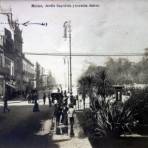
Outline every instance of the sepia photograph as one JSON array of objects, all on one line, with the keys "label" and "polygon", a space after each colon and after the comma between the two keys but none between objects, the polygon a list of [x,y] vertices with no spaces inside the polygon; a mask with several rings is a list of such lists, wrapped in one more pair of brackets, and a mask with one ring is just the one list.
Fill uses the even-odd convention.
[{"label": "sepia photograph", "polygon": [[148,28],[148,0],[44,0],[0,0],[0,148],[148,148]]}]

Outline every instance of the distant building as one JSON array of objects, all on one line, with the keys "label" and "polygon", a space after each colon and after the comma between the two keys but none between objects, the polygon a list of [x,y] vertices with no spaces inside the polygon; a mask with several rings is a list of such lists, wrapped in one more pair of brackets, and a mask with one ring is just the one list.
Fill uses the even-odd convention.
[{"label": "distant building", "polygon": [[43,67],[39,65],[35,72],[35,67],[24,55],[22,50],[23,44],[22,31],[19,26],[19,24],[12,20],[11,24],[8,20],[8,16],[0,14],[0,17],[6,22],[8,23],[4,24],[1,24],[0,33],[0,96],[6,96],[13,97],[24,94],[32,89],[37,87],[37,89],[42,89],[44,85],[43,79],[44,71],[45,71]]},{"label": "distant building", "polygon": [[16,82],[14,78],[14,61],[6,56],[5,57],[5,67],[8,71],[8,75],[6,76],[5,77],[5,96],[10,97],[8,98],[12,98],[14,94],[14,93],[16,90]]},{"label": "distant building", "polygon": [[0,99],[3,95],[4,97],[5,91],[5,75],[4,62],[4,55],[3,50],[0,46]]},{"label": "distant building", "polygon": [[29,92],[27,91],[29,91],[35,87],[34,85],[35,77],[35,73],[34,66],[27,58],[26,59],[24,55],[22,59],[23,66],[22,70],[23,70],[22,76],[23,82],[23,91]]},{"label": "distant building", "polygon": [[43,88],[47,88],[48,84],[48,75],[44,74],[43,76],[42,74],[42,79],[43,85],[42,83]]},{"label": "distant building", "polygon": [[36,76],[35,77],[36,81],[36,85],[35,85],[37,89],[38,90],[43,89],[45,85],[44,83],[45,81],[43,80],[47,78],[43,78],[45,77],[45,70],[37,61],[35,69]]},{"label": "distant building", "polygon": [[0,40],[0,96],[4,96],[9,94],[9,96],[12,92],[11,88],[15,89],[13,88],[15,88],[14,84],[15,86],[14,81],[14,61],[6,56],[4,51],[5,47],[4,46],[5,36],[1,35]]}]

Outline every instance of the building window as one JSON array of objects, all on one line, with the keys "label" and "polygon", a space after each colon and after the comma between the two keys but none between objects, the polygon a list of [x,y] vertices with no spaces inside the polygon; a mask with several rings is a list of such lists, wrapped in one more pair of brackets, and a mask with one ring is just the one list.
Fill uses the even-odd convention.
[{"label": "building window", "polygon": [[2,63],[3,60],[2,59],[3,55],[2,57],[2,54],[0,54],[0,66],[1,68],[3,64]]}]

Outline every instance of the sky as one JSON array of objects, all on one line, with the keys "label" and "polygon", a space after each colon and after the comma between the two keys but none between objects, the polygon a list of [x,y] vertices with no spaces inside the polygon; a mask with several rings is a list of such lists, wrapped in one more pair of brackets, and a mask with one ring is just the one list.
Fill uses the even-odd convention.
[{"label": "sky", "polygon": [[[7,0],[1,0],[0,5],[2,9],[7,9],[11,8],[13,13],[13,19],[17,19],[21,24],[27,21],[34,22],[48,22],[48,27],[38,25],[20,26],[22,30],[23,34],[23,52],[50,52],[48,53],[56,52],[69,52],[69,42],[63,38],[64,31],[63,26],[64,22],[70,20],[72,28],[72,53],[93,53],[99,54],[134,53],[143,53],[144,49],[148,47],[148,28],[147,30],[148,22],[148,1],[146,0],[87,0],[54,0],[38,1],[20,0],[22,1],[14,0],[13,1]],[[32,56],[28,55],[28,57],[33,63],[37,61],[44,67],[46,71],[50,70],[55,77],[58,83],[66,84],[67,78],[67,63],[64,64],[64,57],[38,56]],[[72,64],[73,84],[76,85],[77,80],[80,76],[87,68],[91,64],[101,65],[105,65],[107,57],[72,57]],[[87,5],[92,4],[98,5],[95,7],[82,7],[66,8],[56,7],[59,5],[63,5],[67,4],[76,5],[83,4]],[[138,61],[140,57],[125,57],[133,61]],[[32,4],[37,5],[42,5],[44,8],[35,8],[31,7]],[[56,6],[53,8],[49,7],[45,7],[45,5],[49,5],[52,4]]]}]

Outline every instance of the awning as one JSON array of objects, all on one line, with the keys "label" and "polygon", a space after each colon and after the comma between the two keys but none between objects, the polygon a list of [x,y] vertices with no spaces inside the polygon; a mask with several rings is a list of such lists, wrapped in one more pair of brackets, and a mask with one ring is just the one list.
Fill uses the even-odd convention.
[{"label": "awning", "polygon": [[13,85],[9,83],[6,83],[6,85],[13,88],[14,89],[15,89],[17,88]]}]

